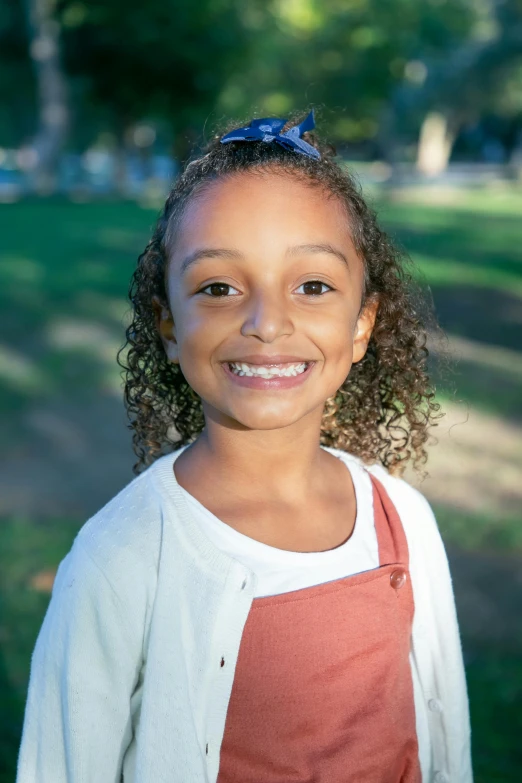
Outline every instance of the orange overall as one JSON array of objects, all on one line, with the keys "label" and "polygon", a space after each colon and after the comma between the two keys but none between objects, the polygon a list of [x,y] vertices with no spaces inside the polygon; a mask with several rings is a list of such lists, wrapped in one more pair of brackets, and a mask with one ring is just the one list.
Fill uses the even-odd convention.
[{"label": "orange overall", "polygon": [[407,542],[398,513],[381,483],[372,476],[375,524],[379,550],[379,568],[314,586],[274,596],[254,598],[241,641],[223,737],[217,783],[421,783],[412,678],[409,657],[414,604],[410,578]]}]

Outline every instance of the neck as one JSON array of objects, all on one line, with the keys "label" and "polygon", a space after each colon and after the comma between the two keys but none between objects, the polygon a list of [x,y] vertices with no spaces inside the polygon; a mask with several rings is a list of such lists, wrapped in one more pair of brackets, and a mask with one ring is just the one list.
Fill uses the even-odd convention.
[{"label": "neck", "polygon": [[207,417],[205,428],[199,437],[186,451],[184,460],[196,465],[198,470],[210,475],[224,487],[237,495],[244,493],[250,497],[269,497],[293,501],[301,500],[309,494],[311,489],[317,482],[319,465],[324,458],[324,453],[320,447],[319,440],[322,411],[314,411],[308,417],[288,427],[272,430],[252,430],[227,428]]}]

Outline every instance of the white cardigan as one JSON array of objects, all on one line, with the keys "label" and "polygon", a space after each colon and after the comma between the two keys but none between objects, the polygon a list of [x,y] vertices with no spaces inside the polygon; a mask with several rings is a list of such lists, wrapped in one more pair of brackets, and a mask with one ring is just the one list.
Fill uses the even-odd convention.
[{"label": "white cardigan", "polygon": [[[182,449],[161,458],[129,484],[81,528],[69,553],[59,565],[52,596],[33,654],[16,783],[121,783],[167,783],[216,783],[220,750],[242,632],[253,600],[257,575],[214,545],[191,516],[191,510],[175,478],[172,466]],[[445,550],[430,506],[419,492],[376,465],[368,468],[384,485],[401,518],[408,542],[415,607],[410,658],[415,697],[417,731],[423,783],[472,783],[467,692],[452,587]],[[326,449],[341,459],[356,459],[335,449]]]}]

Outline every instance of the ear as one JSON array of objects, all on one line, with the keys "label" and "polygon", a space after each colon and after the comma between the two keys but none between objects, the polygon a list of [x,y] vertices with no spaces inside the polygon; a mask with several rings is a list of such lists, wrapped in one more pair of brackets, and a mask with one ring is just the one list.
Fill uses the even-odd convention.
[{"label": "ear", "polygon": [[175,336],[175,327],[173,318],[169,307],[164,303],[155,295],[152,300],[152,304],[155,316],[156,327],[159,334],[166,354],[169,360],[174,363],[179,363],[179,357],[178,346]]},{"label": "ear", "polygon": [[377,297],[373,297],[368,300],[358,318],[353,339],[353,363],[360,361],[364,356],[366,352],[376,320],[379,305],[379,301]]}]

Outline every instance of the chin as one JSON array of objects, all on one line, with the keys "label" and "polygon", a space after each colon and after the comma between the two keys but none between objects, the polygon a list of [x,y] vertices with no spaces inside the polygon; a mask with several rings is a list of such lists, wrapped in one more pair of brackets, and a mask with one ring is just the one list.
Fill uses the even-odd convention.
[{"label": "chin", "polygon": [[242,414],[239,412],[231,412],[230,416],[246,428],[251,430],[268,431],[287,427],[295,423],[305,416],[306,412],[301,415],[296,415],[295,407],[292,411],[267,411],[264,413],[257,410],[251,413],[245,412]]}]

